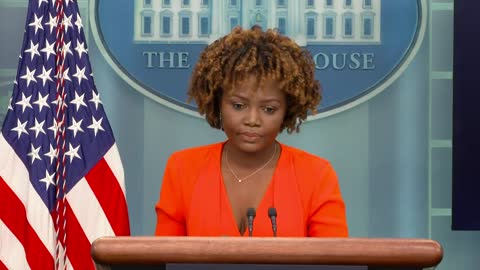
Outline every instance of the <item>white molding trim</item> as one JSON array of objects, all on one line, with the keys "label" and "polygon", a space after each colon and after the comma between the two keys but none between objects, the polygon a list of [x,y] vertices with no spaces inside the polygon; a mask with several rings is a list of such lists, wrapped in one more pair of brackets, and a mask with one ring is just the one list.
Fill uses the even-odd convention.
[{"label": "white molding trim", "polygon": [[443,71],[432,71],[432,75],[431,73],[432,79],[453,79],[453,72],[449,71],[441,72]]},{"label": "white molding trim", "polygon": [[451,216],[452,211],[451,208],[432,208],[431,210],[432,216]]},{"label": "white molding trim", "polygon": [[431,143],[431,147],[434,148],[452,148],[452,141],[450,140],[432,140]]},{"label": "white molding trim", "polygon": [[452,3],[438,3],[434,2],[433,4],[432,2],[432,10],[437,11],[453,11],[454,7],[454,4]]}]

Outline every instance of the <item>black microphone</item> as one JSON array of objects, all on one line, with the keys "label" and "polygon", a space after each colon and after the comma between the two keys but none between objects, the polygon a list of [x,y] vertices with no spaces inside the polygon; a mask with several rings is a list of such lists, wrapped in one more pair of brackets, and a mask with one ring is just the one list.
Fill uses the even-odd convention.
[{"label": "black microphone", "polygon": [[274,207],[270,207],[268,210],[268,214],[272,224],[273,236],[276,237],[277,235],[277,226],[276,222],[277,212],[275,208]]},{"label": "black microphone", "polygon": [[249,237],[251,237],[253,232],[253,222],[256,215],[256,212],[254,208],[248,208],[247,210],[248,228],[249,233]]}]

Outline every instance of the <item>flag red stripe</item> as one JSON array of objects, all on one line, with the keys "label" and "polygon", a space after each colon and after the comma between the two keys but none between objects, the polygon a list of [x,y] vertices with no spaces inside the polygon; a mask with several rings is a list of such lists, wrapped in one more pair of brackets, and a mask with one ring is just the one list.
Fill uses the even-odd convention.
[{"label": "flag red stripe", "polygon": [[101,206],[116,236],[120,236],[129,235],[130,233],[128,221],[128,216],[126,200],[123,192],[115,176],[103,157],[90,171],[85,177]]},{"label": "flag red stripe", "polygon": [[24,205],[18,198],[10,187],[6,183],[0,175],[0,206],[0,218],[13,234],[22,244],[25,250],[26,258],[32,270],[39,269],[53,269],[54,263],[52,256],[31,226],[28,222]]},{"label": "flag red stripe", "polygon": [[0,259],[0,270],[8,270],[8,268],[4,265],[2,261]]},{"label": "flag red stripe", "polygon": [[95,270],[93,262],[91,258],[90,251],[91,245],[80,225],[70,206],[67,201],[66,207],[67,207],[66,215],[67,221],[66,239],[67,255],[74,270],[75,269],[82,269],[88,270],[90,269]]}]

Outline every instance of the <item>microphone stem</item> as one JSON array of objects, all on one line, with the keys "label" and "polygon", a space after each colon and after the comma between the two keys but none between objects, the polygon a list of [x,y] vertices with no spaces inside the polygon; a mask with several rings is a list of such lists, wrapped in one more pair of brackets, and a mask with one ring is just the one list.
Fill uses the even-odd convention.
[{"label": "microphone stem", "polygon": [[248,208],[247,211],[247,219],[248,225],[249,237],[252,237],[253,231],[253,222],[256,214],[255,213],[255,209],[253,208]]}]

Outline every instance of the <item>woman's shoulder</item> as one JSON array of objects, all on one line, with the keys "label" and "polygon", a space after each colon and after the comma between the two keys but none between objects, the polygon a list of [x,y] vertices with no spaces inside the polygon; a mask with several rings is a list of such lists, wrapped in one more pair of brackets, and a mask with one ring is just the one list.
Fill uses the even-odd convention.
[{"label": "woman's shoulder", "polygon": [[326,187],[334,187],[337,183],[337,177],[334,169],[330,162],[326,159],[303,150],[289,146],[285,146],[284,149],[289,158],[299,189],[301,193],[307,194],[305,198],[308,198],[317,191]]}]

